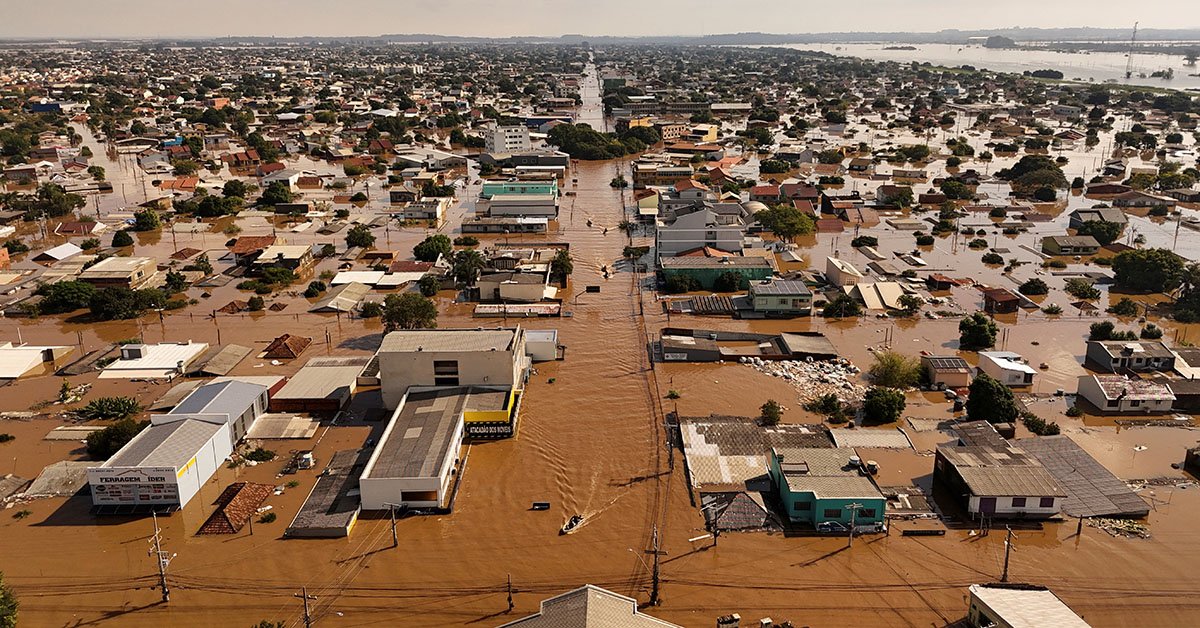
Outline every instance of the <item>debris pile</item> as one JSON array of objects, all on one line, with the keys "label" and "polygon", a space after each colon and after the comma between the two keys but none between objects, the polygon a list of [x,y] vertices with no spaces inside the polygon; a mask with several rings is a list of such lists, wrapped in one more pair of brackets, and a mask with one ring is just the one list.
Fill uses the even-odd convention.
[{"label": "debris pile", "polygon": [[785,361],[765,360],[755,357],[741,357],[740,362],[770,376],[782,378],[790,382],[797,391],[801,402],[806,403],[823,395],[832,394],[845,402],[857,402],[863,398],[866,389],[856,382],[861,371],[848,360],[841,358],[826,361],[800,360]]},{"label": "debris pile", "polygon": [[1102,530],[1115,537],[1139,538],[1146,539],[1150,538],[1150,533],[1147,525],[1135,521],[1129,520],[1102,518],[1093,518],[1088,520],[1088,525]]}]

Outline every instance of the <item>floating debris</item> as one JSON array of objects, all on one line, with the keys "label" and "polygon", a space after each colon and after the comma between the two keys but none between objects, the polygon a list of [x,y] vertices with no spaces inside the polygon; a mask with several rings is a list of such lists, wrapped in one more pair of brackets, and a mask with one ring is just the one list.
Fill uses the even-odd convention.
[{"label": "floating debris", "polygon": [[802,404],[827,394],[833,394],[843,401],[858,402],[865,394],[865,387],[856,382],[861,371],[848,360],[842,358],[823,361],[807,360],[803,361],[795,360],[785,361],[765,360],[755,357],[742,357],[740,362],[765,374],[787,380],[798,392],[799,399]]},{"label": "floating debris", "polygon": [[1094,527],[1104,531],[1115,537],[1150,539],[1150,534],[1148,526],[1142,523],[1130,520],[1102,518],[1093,518],[1088,520],[1089,527]]}]

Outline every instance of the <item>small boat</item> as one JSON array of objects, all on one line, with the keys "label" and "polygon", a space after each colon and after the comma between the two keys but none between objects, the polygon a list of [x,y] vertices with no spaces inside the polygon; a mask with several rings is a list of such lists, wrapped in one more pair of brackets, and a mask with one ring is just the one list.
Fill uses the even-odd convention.
[{"label": "small boat", "polygon": [[559,534],[564,535],[569,534],[575,530],[583,521],[583,515],[575,514],[561,527]]}]

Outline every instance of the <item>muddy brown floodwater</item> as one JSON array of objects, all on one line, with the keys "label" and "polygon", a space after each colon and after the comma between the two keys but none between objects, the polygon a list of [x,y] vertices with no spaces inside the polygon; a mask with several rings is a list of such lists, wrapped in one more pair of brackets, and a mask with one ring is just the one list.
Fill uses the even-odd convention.
[{"label": "muddy brown floodwater", "polygon": [[[787,404],[786,421],[811,422],[788,385],[739,364],[650,366],[646,345],[668,321],[653,293],[627,271],[604,280],[601,266],[612,268],[627,240],[614,228],[624,216],[620,194],[606,185],[624,163],[578,163],[577,197],[565,197],[559,232],[548,239],[570,241],[576,264],[568,299],[593,284],[602,291],[581,296],[567,318],[529,322],[533,328],[556,328],[568,350],[565,362],[540,365],[528,384],[517,438],[471,446],[455,510],[451,515],[402,519],[394,550],[387,519],[365,519],[343,540],[283,540],[280,535],[313,484],[315,469],[278,479],[281,462],[219,472],[183,512],[161,519],[163,545],[175,556],[170,566],[171,603],[159,603],[154,563],[146,556],[152,523],[146,519],[93,519],[86,498],[37,500],[21,507],[32,511],[24,520],[0,515],[0,568],[21,599],[22,626],[248,626],[266,618],[301,626],[300,589],[309,591],[317,626],[383,626],[495,625],[536,611],[542,599],[588,582],[647,601],[651,582],[647,550],[656,525],[662,540],[662,604],[653,614],[685,626],[712,626],[715,616],[731,612],[814,626],[942,626],[965,616],[967,585],[999,579],[1004,534],[981,537],[956,529],[939,538],[900,537],[901,522],[890,536],[865,537],[848,550],[842,538],[794,538],[758,533],[722,535],[718,548],[687,540],[704,534],[702,517],[690,502],[681,455],[670,456],[664,444],[663,411],[675,409],[664,394],[676,388],[681,414],[754,414],[767,397]],[[1011,568],[1013,580],[1047,584],[1094,626],[1179,626],[1200,624],[1193,566],[1200,562],[1200,488],[1154,488],[1149,540],[1117,539],[1090,527],[1076,538],[1074,523],[1049,523],[1042,531],[1019,531]],[[26,342],[77,342],[89,349],[140,333],[150,341],[193,339],[258,346],[285,330],[317,338],[308,354],[367,355],[379,342],[378,324],[303,314],[301,297],[283,297],[290,306],[280,314],[206,319],[204,305],[140,322],[94,325],[58,320],[0,321],[0,335],[11,340],[19,326]],[[823,330],[846,356],[863,367],[889,332],[893,348],[955,352],[956,320],[893,321],[870,318],[852,322],[673,320],[670,324],[760,331]],[[1121,477],[1181,476],[1166,460],[1195,439],[1195,432],[1170,428],[1117,429],[1078,422],[1064,424],[1083,435],[1081,443],[1107,462],[1129,458]],[[1008,348],[1056,366],[1043,374],[1038,393],[1073,387],[1089,318],[1054,321],[1037,314],[1005,321]],[[234,536],[195,536],[221,489],[235,479],[300,485],[268,499],[279,519]],[[77,443],[45,443],[39,438],[62,420],[4,421],[17,440],[0,446],[0,472],[32,477],[46,462],[83,456]],[[334,451],[360,446],[380,422],[322,428],[312,441],[272,445],[281,452],[314,448],[320,469]],[[57,394],[58,379],[46,376],[2,389],[0,410],[24,410]],[[147,402],[164,393],[168,385],[97,380],[92,376],[72,379],[94,384],[92,395],[131,394]],[[930,472],[903,455],[881,454],[887,483],[907,484]],[[478,326],[468,307],[442,294],[440,327]],[[288,374],[300,365],[273,366],[250,358],[234,374]],[[947,416],[945,401],[911,395],[914,415]],[[567,537],[556,534],[563,521],[577,512],[587,515],[583,527]],[[803,244],[821,262],[832,244],[827,235]],[[389,234],[398,250],[420,240],[424,230]],[[217,308],[239,293],[227,286],[208,299]],[[946,438],[927,433],[914,440],[926,451]],[[506,580],[515,588],[513,612],[506,613]],[[1148,445],[1137,464],[1125,447]],[[551,501],[549,512],[529,511],[532,501]],[[223,236],[207,235],[206,247],[219,247]],[[853,257],[843,236],[842,256]]]}]

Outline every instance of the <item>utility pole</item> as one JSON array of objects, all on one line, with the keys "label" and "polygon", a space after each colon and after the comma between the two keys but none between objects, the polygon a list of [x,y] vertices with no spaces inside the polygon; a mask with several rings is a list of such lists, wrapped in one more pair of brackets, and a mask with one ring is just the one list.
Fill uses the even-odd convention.
[{"label": "utility pole", "polygon": [[649,603],[650,607],[659,605],[660,572],[660,556],[662,553],[659,548],[659,536],[656,524],[652,531],[652,550],[648,551],[653,555],[652,572],[652,586]]},{"label": "utility pole", "polygon": [[311,628],[312,622],[309,606],[309,600],[315,600],[316,596],[308,596],[306,587],[302,587],[302,591],[300,595],[292,594],[296,597],[300,597],[303,601],[304,624],[306,628]]},{"label": "utility pole", "polygon": [[507,599],[508,611],[511,612],[514,608],[513,596],[513,592],[511,580],[511,574],[507,574]]},{"label": "utility pole", "polygon": [[1011,549],[1013,545],[1012,540],[1014,537],[1010,526],[1006,525],[1005,553],[1003,571],[1001,577],[1001,582],[1008,582],[1009,565]]},{"label": "utility pole", "polygon": [[390,516],[391,532],[393,544],[393,548],[398,548],[398,539],[396,526],[395,505],[389,505]]},{"label": "utility pole", "polygon": [[161,593],[163,603],[168,603],[171,599],[166,577],[166,570],[174,555],[168,556],[168,552],[161,549],[161,534],[158,526],[156,513],[152,510],[152,517],[154,528],[154,534],[151,541],[153,547],[151,554],[157,561],[159,576],[159,586]]},{"label": "utility pole", "polygon": [[847,505],[843,508],[850,510],[850,522],[847,549],[851,548],[854,536],[857,510],[863,507],[863,504],[855,502]]}]

